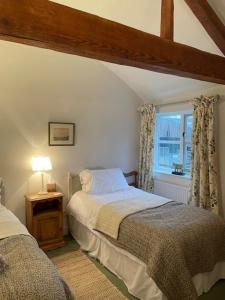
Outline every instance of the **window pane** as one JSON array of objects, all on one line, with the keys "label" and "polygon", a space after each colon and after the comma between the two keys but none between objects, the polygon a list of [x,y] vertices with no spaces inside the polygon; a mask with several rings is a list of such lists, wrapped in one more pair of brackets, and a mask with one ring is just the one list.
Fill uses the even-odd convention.
[{"label": "window pane", "polygon": [[158,164],[159,168],[171,168],[173,167],[173,163],[178,163],[180,160],[180,145],[178,144],[172,144],[164,143],[160,143],[158,149]]},{"label": "window pane", "polygon": [[185,143],[184,148],[184,169],[186,172],[190,172],[191,168],[192,154],[192,145],[189,143]]},{"label": "window pane", "polygon": [[166,115],[164,116],[159,116],[158,123],[159,127],[158,130],[158,136],[160,141],[180,141],[180,133],[181,119],[181,115]]},{"label": "window pane", "polygon": [[192,123],[193,119],[192,115],[189,115],[185,116],[185,140],[191,142],[192,136]]}]

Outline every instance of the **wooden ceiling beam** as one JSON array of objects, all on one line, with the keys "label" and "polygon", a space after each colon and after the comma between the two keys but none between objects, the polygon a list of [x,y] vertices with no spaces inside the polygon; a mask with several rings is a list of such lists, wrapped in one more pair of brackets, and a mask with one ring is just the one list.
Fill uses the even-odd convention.
[{"label": "wooden ceiling beam", "polygon": [[172,0],[162,0],[161,5],[161,30],[160,34],[161,38],[164,38],[169,40],[173,40],[174,38],[174,1]]},{"label": "wooden ceiling beam", "polygon": [[117,64],[135,67],[158,72],[218,83],[225,84],[225,58],[215,55],[184,45],[167,40],[94,15],[74,9],[52,2],[45,0],[0,0],[0,39],[53,50],[96,59]]},{"label": "wooden ceiling beam", "polygon": [[210,5],[207,0],[185,0],[185,1],[195,15],[203,26],[209,35],[213,40],[219,48],[224,55],[225,55],[225,27],[224,25]]}]

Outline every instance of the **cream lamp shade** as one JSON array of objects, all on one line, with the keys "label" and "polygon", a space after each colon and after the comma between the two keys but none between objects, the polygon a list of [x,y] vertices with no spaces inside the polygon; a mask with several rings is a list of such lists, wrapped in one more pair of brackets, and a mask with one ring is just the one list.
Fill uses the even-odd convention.
[{"label": "cream lamp shade", "polygon": [[52,170],[52,165],[50,160],[49,157],[45,157],[39,156],[41,157],[33,157],[32,162],[32,170],[36,172],[41,172],[42,188],[42,189],[38,194],[42,195],[43,194],[47,194],[47,193],[44,189],[44,172]]},{"label": "cream lamp shade", "polygon": [[42,171],[40,172],[48,171],[52,170],[52,165],[50,160],[49,157],[34,157],[32,160],[32,170],[35,171]]}]

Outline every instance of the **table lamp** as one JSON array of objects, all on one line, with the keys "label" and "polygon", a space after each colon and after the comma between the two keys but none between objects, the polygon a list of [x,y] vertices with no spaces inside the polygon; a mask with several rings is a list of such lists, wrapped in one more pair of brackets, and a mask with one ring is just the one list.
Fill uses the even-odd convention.
[{"label": "table lamp", "polygon": [[41,191],[37,193],[40,195],[48,194],[47,193],[44,189],[44,172],[52,170],[52,165],[50,160],[49,157],[34,157],[32,160],[32,170],[36,172],[41,172],[42,189],[41,190]]}]

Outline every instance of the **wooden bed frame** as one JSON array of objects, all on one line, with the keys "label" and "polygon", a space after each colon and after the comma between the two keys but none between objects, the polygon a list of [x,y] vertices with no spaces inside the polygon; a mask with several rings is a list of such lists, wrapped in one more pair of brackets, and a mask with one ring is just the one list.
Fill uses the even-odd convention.
[{"label": "wooden bed frame", "polygon": [[124,173],[123,173],[126,179],[127,178],[134,177],[134,181],[133,181],[129,183],[127,183],[131,186],[133,186],[137,188],[138,183],[137,182],[137,178],[138,172],[136,171],[130,171],[132,172]]},{"label": "wooden bed frame", "polygon": [[[70,173],[69,171],[68,176],[68,200],[70,200],[73,194],[78,191],[82,189],[79,176],[78,174]],[[131,178],[132,176],[132,180],[127,182],[131,186],[137,187],[137,180],[138,172],[134,170],[132,171],[127,173],[123,173],[126,179]]]}]

